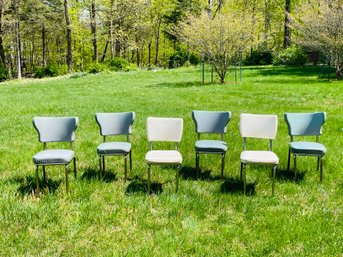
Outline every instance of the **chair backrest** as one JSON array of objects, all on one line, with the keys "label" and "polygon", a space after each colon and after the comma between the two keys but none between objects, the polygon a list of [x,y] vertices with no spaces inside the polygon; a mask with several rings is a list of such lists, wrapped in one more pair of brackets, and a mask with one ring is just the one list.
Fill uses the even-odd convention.
[{"label": "chair backrest", "polygon": [[166,118],[148,117],[147,120],[147,133],[148,141],[150,142],[157,141],[180,142],[182,137],[183,129],[183,119],[181,118]]},{"label": "chair backrest", "polygon": [[240,117],[240,132],[242,137],[247,138],[256,138],[271,139],[269,140],[275,139],[277,131],[278,117],[275,115],[248,114],[247,114],[241,114]]},{"label": "chair backrest", "polygon": [[192,116],[195,123],[195,128],[197,133],[213,133],[222,134],[226,133],[227,125],[231,118],[231,112],[207,111],[195,111],[195,109],[192,113]]},{"label": "chair backrest", "polygon": [[96,121],[100,128],[100,133],[102,136],[119,135],[126,135],[132,133],[132,125],[135,119],[135,112],[123,112],[121,113],[96,113],[95,116]]},{"label": "chair backrest", "polygon": [[79,121],[79,117],[33,117],[33,124],[38,133],[39,141],[44,143],[49,142],[73,142],[75,139],[75,131],[78,125]]},{"label": "chair backrest", "polygon": [[315,136],[321,135],[322,131],[322,126],[325,122],[326,118],[326,113],[324,112],[317,112],[315,113],[285,113],[284,116],[286,122],[288,126],[288,131],[290,136],[298,136],[317,135]]}]

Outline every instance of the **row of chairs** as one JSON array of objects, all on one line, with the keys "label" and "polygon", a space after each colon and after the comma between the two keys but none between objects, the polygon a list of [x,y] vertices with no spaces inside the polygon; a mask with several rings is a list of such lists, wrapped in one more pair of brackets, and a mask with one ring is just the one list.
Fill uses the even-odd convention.
[{"label": "row of chairs", "polygon": [[[75,154],[73,150],[73,143],[75,139],[75,131],[79,122],[78,117],[34,117],[33,124],[38,133],[39,141],[43,143],[44,150],[34,155],[33,161],[36,166],[36,193],[40,194],[39,179],[39,167],[42,167],[44,180],[46,180],[46,174],[45,167],[51,165],[64,165],[66,177],[66,191],[69,193],[68,166],[73,160],[75,179],[77,175]],[[272,194],[274,194],[274,189],[276,168],[279,162],[279,158],[272,150],[272,141],[276,138],[278,119],[277,115],[245,114],[240,114],[240,133],[243,138],[244,146],[240,156],[241,164],[240,175],[244,185],[244,195],[246,191],[246,166],[251,164],[272,166]],[[178,191],[179,177],[182,161],[182,156],[178,149],[178,145],[181,141],[183,130],[183,118],[168,118],[148,117],[146,127],[150,148],[145,157],[148,168],[148,192],[151,192],[151,165],[173,165],[178,167],[176,175],[176,191]],[[319,112],[315,113],[285,113],[284,117],[288,126],[288,131],[291,138],[288,156],[288,171],[290,167],[291,154],[294,158],[294,172],[296,177],[296,155],[314,156],[318,157],[317,170],[320,166],[320,181],[322,181],[322,159],[326,151],[325,146],[319,143],[318,139],[322,132],[322,126],[326,119],[326,112]],[[96,148],[99,159],[100,177],[105,170],[105,156],[124,155],[125,165],[124,179],[127,179],[127,160],[129,156],[130,170],[132,172],[132,154],[129,136],[132,132],[132,126],[135,120],[135,112],[124,112],[120,113],[96,113],[95,118],[104,141]],[[225,155],[227,151],[227,145],[223,138],[232,115],[231,112],[201,111],[193,111],[192,114],[198,139],[195,144],[197,178],[199,174],[199,159],[201,154],[221,154],[221,177],[224,178]],[[269,139],[269,151],[255,150],[247,150],[247,138]],[[175,142],[175,150],[154,150],[152,144],[157,141]],[[47,149],[47,142],[70,142],[70,150],[60,149]],[[293,142],[294,136],[316,136],[316,142]],[[202,140],[200,135],[205,133],[217,134],[221,135],[221,140]],[[107,141],[107,136],[127,135],[127,142]]]}]

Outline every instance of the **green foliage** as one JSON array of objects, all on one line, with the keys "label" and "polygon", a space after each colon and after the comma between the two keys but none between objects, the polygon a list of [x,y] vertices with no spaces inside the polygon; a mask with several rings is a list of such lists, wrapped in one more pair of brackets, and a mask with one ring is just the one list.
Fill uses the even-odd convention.
[{"label": "green foliage", "polygon": [[115,71],[124,71],[128,72],[129,71],[133,71],[137,69],[138,68],[136,64],[132,63],[129,63],[127,60],[120,57],[116,57],[111,60],[107,62],[107,65],[110,70]]},{"label": "green foliage", "polygon": [[6,68],[2,65],[0,63],[0,82],[5,81],[8,77],[8,72]]},{"label": "green foliage", "polygon": [[37,78],[50,77],[54,77],[64,75],[68,73],[68,68],[66,64],[61,65],[53,64],[48,64],[46,68],[42,67],[36,67],[34,70],[34,77]]},{"label": "green foliage", "polygon": [[112,59],[108,62],[108,66],[111,70],[116,71],[123,70],[126,66],[130,65],[129,64],[127,60],[120,57],[116,57]]},{"label": "green foliage", "polygon": [[103,72],[108,70],[108,69],[107,65],[102,63],[101,63],[96,62],[92,63],[89,67],[87,71],[89,73],[94,73],[92,74]]},{"label": "green foliage", "polygon": [[34,77],[37,78],[43,78],[45,75],[45,71],[44,67],[35,67],[34,72]]},{"label": "green foliage", "polygon": [[186,50],[181,49],[170,55],[169,60],[168,67],[171,68],[176,68],[184,66],[187,61],[189,65],[196,65],[200,63],[201,59],[201,58],[198,54],[191,52],[189,56],[189,61],[188,59],[188,55]]},{"label": "green foliage", "polygon": [[276,56],[275,57],[273,63],[275,65],[283,65],[296,66],[300,66],[304,65],[308,61],[308,57],[306,53],[300,48],[296,46],[292,46],[283,50]]},{"label": "green foliage", "polygon": [[273,63],[273,55],[272,51],[262,47],[261,47],[256,50],[254,50],[248,55],[246,57],[243,61],[244,65],[268,65]]}]

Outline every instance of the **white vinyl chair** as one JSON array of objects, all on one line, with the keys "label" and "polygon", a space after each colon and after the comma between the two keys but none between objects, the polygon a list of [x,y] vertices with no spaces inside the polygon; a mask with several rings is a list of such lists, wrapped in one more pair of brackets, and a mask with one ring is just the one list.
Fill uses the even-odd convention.
[{"label": "white vinyl chair", "polygon": [[[135,119],[135,112],[122,112],[120,113],[96,113],[95,116],[96,121],[99,126],[101,136],[103,136],[103,142],[97,148],[97,153],[99,157],[100,176],[102,177],[102,173],[105,172],[105,156],[114,156],[120,155],[124,156],[124,162],[125,168],[124,179],[127,180],[127,158],[129,155],[130,167],[130,171],[132,171],[132,154],[131,145],[129,137],[132,132],[132,125]],[[127,139],[127,142],[106,142],[107,136],[115,136],[117,135],[126,135]]]},{"label": "white vinyl chair", "polygon": [[[66,184],[66,188],[67,194],[69,191],[68,169],[68,165],[72,160],[74,163],[74,173],[75,179],[77,175],[76,172],[76,162],[75,155],[73,149],[73,143],[75,139],[75,131],[78,125],[79,121],[78,117],[33,117],[33,124],[38,133],[39,141],[43,143],[44,150],[40,152],[33,156],[33,161],[36,166],[36,192],[39,196],[40,191],[39,182],[39,177],[38,170],[39,166],[42,166],[44,179],[46,182],[46,177],[45,166],[58,165],[65,165]],[[70,142],[70,149],[47,149],[47,143],[52,142]]]},{"label": "white vinyl chair", "polygon": [[[270,115],[248,114],[241,114],[240,119],[240,133],[244,140],[244,151],[240,154],[241,164],[241,180],[243,174],[244,180],[243,179],[244,187],[244,194],[246,194],[246,165],[250,164],[257,165],[268,165],[273,167],[272,172],[272,194],[274,194],[274,189],[276,168],[279,162],[279,158],[272,150],[272,140],[276,138],[278,119],[277,115]],[[246,138],[252,138],[269,139],[269,151],[255,150],[247,150],[246,143]]]},{"label": "white vinyl chair", "polygon": [[[148,151],[145,157],[146,162],[148,167],[148,193],[152,192],[151,191],[151,165],[171,165],[179,167],[176,174],[176,192],[178,191],[179,177],[179,173],[181,169],[182,160],[182,156],[178,149],[178,145],[181,140],[183,131],[183,119],[179,118],[167,118],[147,117],[147,135],[150,146],[150,151]],[[153,142],[157,141],[162,142],[175,142],[176,150],[153,150]]]}]

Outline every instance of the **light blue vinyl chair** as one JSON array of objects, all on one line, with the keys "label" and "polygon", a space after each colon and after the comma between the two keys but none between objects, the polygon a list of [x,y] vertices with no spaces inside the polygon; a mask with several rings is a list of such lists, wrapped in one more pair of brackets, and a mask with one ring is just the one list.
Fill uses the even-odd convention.
[{"label": "light blue vinyl chair", "polygon": [[[290,165],[291,153],[294,158],[294,171],[295,177],[297,176],[296,163],[296,156],[313,156],[318,157],[317,162],[317,171],[320,166],[320,181],[322,181],[323,175],[323,158],[326,152],[326,149],[324,145],[319,143],[319,137],[322,133],[322,127],[326,120],[326,112],[316,112],[314,113],[285,113],[284,116],[286,122],[288,126],[288,130],[290,137],[290,143],[288,157],[288,170],[290,170]],[[293,142],[294,136],[316,136],[316,142],[305,142],[301,141]]]},{"label": "light blue vinyl chair", "polygon": [[[36,166],[36,193],[39,194],[40,192],[39,181],[39,166],[43,166],[43,171],[44,181],[46,181],[46,175],[45,166],[56,165],[65,165],[66,185],[66,191],[69,192],[68,168],[68,164],[72,161],[74,162],[74,174],[75,178],[77,177],[76,170],[76,162],[75,155],[73,149],[73,143],[75,139],[75,131],[78,125],[79,121],[78,117],[33,117],[33,124],[38,133],[39,141],[43,143],[44,150],[40,152],[33,156],[33,161]],[[70,150],[62,149],[47,149],[47,143],[52,142],[70,142]]]},{"label": "light blue vinyl chair", "polygon": [[[130,140],[129,136],[132,132],[132,126],[135,119],[135,112],[122,112],[120,113],[96,113],[95,116],[96,121],[99,126],[101,136],[103,136],[103,142],[97,148],[97,153],[99,157],[100,175],[102,178],[102,174],[105,170],[105,156],[111,156],[120,155],[124,156],[124,162],[125,168],[124,179],[127,180],[127,158],[129,155],[130,163],[130,171],[132,171],[132,152]],[[127,142],[107,142],[106,139],[107,136],[115,136],[118,135],[127,135]]]},{"label": "light blue vinyl chair", "polygon": [[[227,143],[223,139],[227,129],[227,125],[231,118],[231,112],[226,111],[222,112],[218,111],[198,111],[194,110],[192,113],[192,117],[195,123],[195,130],[198,135],[198,139],[195,144],[196,160],[196,165],[197,179],[199,176],[199,160],[200,154],[220,154],[222,159],[221,172],[222,180],[224,176],[225,156],[227,149]],[[199,136],[203,133],[221,134],[221,140],[201,140]]]}]

